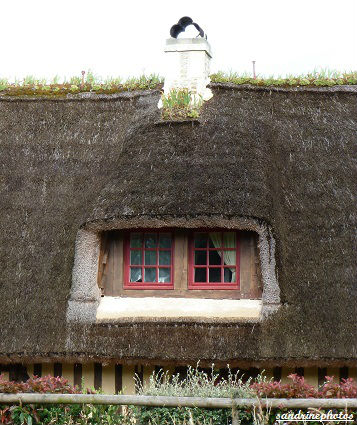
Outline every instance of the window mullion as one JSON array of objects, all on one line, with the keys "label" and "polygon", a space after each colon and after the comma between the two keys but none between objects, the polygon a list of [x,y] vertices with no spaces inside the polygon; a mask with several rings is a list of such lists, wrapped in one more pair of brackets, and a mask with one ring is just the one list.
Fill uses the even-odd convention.
[{"label": "window mullion", "polygon": [[206,284],[210,283],[209,282],[209,235],[207,235],[207,239],[206,254]]},{"label": "window mullion", "polygon": [[159,234],[157,234],[157,238],[156,253],[156,274],[155,279],[156,277],[156,282],[154,283],[159,283],[159,252]]}]

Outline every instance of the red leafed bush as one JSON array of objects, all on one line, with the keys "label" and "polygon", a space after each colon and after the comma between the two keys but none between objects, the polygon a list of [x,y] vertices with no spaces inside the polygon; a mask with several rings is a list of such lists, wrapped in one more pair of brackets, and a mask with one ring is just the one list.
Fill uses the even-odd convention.
[{"label": "red leafed bush", "polygon": [[292,374],[287,377],[292,380],[291,382],[284,384],[279,381],[267,382],[257,382],[252,384],[251,387],[260,397],[275,398],[316,398],[318,394],[317,390],[311,385],[305,382],[304,378],[296,374]]},{"label": "red leafed bush", "polygon": [[25,382],[16,382],[4,380],[3,375],[0,375],[0,392],[5,393],[65,393],[69,394],[76,393],[80,393],[79,389],[68,384],[68,380],[61,377],[55,377],[47,376],[40,378],[35,376],[29,379]]},{"label": "red leafed bush", "polygon": [[341,383],[334,382],[334,377],[325,376],[326,380],[323,386],[319,392],[319,397],[324,398],[357,398],[357,386],[355,381],[351,378],[341,380]]},{"label": "red leafed bush", "polygon": [[304,378],[296,374],[292,374],[287,377],[292,381],[283,385],[280,381],[262,382],[252,383],[251,388],[256,392],[259,397],[276,398],[357,398],[357,387],[356,383],[352,378],[342,379],[342,383],[335,382],[333,377],[325,377],[326,381],[319,391],[309,384],[305,382]]}]

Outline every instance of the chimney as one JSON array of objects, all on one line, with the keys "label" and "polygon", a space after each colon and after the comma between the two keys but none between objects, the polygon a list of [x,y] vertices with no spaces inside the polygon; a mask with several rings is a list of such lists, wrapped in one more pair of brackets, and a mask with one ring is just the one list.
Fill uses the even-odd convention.
[{"label": "chimney", "polygon": [[[172,37],[166,40],[165,52],[166,68],[164,86],[164,94],[166,95],[173,89],[181,89],[186,88],[195,95],[193,100],[208,100],[213,96],[211,90],[206,87],[210,81],[209,76],[210,74],[211,48],[202,29],[197,24],[193,23],[191,18],[185,17],[180,19],[179,23],[172,27],[170,33]],[[199,34],[196,38],[176,38],[179,33],[185,31],[187,25],[193,26],[198,30]]]}]

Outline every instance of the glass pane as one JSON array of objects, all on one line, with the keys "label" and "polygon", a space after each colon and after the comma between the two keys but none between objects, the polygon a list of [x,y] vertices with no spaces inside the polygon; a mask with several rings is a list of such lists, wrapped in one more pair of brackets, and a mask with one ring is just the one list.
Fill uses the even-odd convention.
[{"label": "glass pane", "polygon": [[142,263],[142,251],[140,250],[131,250],[130,253],[130,264],[133,265],[141,265]]},{"label": "glass pane", "polygon": [[214,250],[213,251],[209,251],[209,264],[212,265],[221,265],[221,259],[222,251],[218,251]]},{"label": "glass pane", "polygon": [[156,268],[145,268],[144,271],[144,282],[156,282]]},{"label": "glass pane", "polygon": [[133,248],[141,248],[142,246],[142,234],[140,233],[132,233],[130,237],[130,247]]},{"label": "glass pane", "polygon": [[130,270],[130,282],[142,282],[142,269],[140,268],[135,268],[131,267]]},{"label": "glass pane", "polygon": [[159,268],[159,282],[170,282],[171,280],[171,272],[170,268]]},{"label": "glass pane", "polygon": [[157,256],[157,252],[155,251],[145,251],[145,265],[155,265],[158,263],[156,262]]},{"label": "glass pane", "polygon": [[195,260],[194,264],[197,265],[206,265],[207,263],[207,251],[195,251]]},{"label": "glass pane", "polygon": [[235,268],[224,268],[224,282],[228,283],[235,282]]},{"label": "glass pane", "polygon": [[159,245],[160,248],[171,248],[171,235],[169,234],[160,234]]},{"label": "glass pane", "polygon": [[236,250],[231,250],[233,251],[224,251],[224,264],[227,265],[236,265]]},{"label": "glass pane", "polygon": [[224,246],[224,247],[229,248],[235,248],[236,246],[236,233],[234,232],[224,232],[223,238]]},{"label": "glass pane", "polygon": [[209,247],[212,248],[218,248],[222,246],[222,237],[221,233],[217,232],[212,232],[214,233],[209,233]]},{"label": "glass pane", "polygon": [[209,282],[221,282],[221,268],[210,268],[209,271]]},{"label": "glass pane", "polygon": [[145,248],[156,248],[157,242],[157,235],[154,233],[150,234],[145,234],[145,244],[144,242]]},{"label": "glass pane", "polygon": [[171,251],[159,251],[159,264],[162,265],[171,265]]},{"label": "glass pane", "polygon": [[195,234],[194,239],[194,244],[195,248],[206,248],[207,246],[207,234],[203,233],[198,233],[200,234]]},{"label": "glass pane", "polygon": [[195,274],[194,281],[197,282],[206,282],[206,268],[195,268]]}]

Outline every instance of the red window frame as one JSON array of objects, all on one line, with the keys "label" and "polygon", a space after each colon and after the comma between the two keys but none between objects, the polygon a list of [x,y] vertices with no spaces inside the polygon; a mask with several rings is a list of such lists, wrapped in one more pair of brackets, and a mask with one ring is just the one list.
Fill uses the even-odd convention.
[{"label": "red window frame", "polygon": [[[188,285],[188,289],[194,290],[195,289],[204,290],[202,289],[227,290],[231,289],[234,290],[240,290],[240,250],[239,231],[237,231],[226,229],[200,229],[191,232],[189,239],[189,262]],[[226,248],[223,246],[219,248],[209,248],[209,240],[207,240],[207,244],[205,248],[198,248],[194,247],[194,235],[200,233],[209,233],[213,232],[216,233],[233,232],[236,234],[236,248]],[[224,267],[223,260],[223,256],[221,256],[221,265],[209,265],[209,252],[218,250],[223,251],[232,250],[236,250],[236,278],[235,282],[222,282],[224,278]],[[221,268],[221,282],[213,282],[209,282],[209,268]],[[206,251],[206,265],[194,265],[194,256],[196,251]],[[195,268],[206,268],[206,282],[194,282]]]},{"label": "red window frame", "polygon": [[[168,229],[134,229],[136,230],[131,230],[125,233],[124,240],[124,289],[139,289],[143,290],[148,289],[153,289],[157,290],[164,289],[174,289],[174,234],[172,230]],[[141,268],[142,278],[144,277],[144,268],[156,268],[156,277],[158,280],[159,272],[159,268],[166,268],[171,270],[171,282],[130,282],[130,267]],[[144,246],[145,234],[155,234],[159,237],[160,234],[170,234],[171,238],[171,248],[160,248],[158,242],[155,248],[148,248]],[[135,233],[142,233],[143,236],[141,248],[136,248],[130,247],[130,236]],[[169,265],[159,265],[159,251],[171,251],[171,261]],[[144,265],[145,252],[149,252],[147,251],[156,252],[156,263],[151,265]],[[141,251],[141,265],[130,264],[130,258],[131,260],[130,251]]]}]

